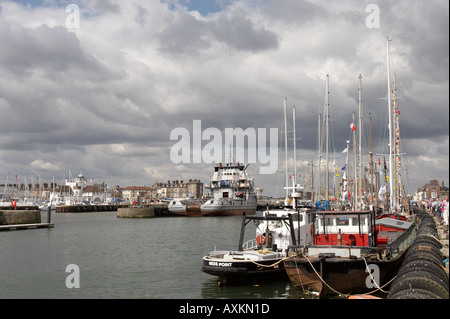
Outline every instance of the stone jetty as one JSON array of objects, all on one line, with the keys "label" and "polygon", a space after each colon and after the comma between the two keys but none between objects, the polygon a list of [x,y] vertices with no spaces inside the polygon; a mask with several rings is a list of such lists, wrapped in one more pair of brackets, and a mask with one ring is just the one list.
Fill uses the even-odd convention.
[{"label": "stone jetty", "polygon": [[117,218],[151,218],[155,217],[155,211],[154,207],[122,207],[124,208],[119,208],[117,211]]},{"label": "stone jetty", "polygon": [[49,221],[46,223],[41,223],[41,214],[40,210],[33,210],[29,209],[25,210],[15,210],[7,209],[5,210],[0,210],[0,231],[11,230],[27,229],[44,228],[53,228],[54,224]]}]

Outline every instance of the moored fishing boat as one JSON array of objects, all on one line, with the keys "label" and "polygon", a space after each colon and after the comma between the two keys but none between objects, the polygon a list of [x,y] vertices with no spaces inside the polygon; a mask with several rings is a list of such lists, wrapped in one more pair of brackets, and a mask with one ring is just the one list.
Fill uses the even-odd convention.
[{"label": "moored fishing boat", "polygon": [[294,286],[319,293],[319,298],[332,294],[347,294],[364,293],[381,288],[386,285],[394,278],[410,244],[414,239],[417,228],[415,223],[387,216],[377,219],[373,210],[371,211],[326,211],[318,213],[313,226],[314,238],[314,244],[301,247],[290,247],[296,254],[284,261],[285,270]]}]

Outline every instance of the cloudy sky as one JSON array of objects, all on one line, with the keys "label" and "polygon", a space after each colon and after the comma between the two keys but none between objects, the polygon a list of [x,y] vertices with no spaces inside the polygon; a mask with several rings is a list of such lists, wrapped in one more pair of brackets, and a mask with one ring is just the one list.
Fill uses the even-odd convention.
[{"label": "cloudy sky", "polygon": [[[372,144],[376,159],[387,153],[387,108],[386,37],[391,38],[391,71],[395,72],[400,114],[400,133],[405,184],[410,194],[434,177],[449,183],[449,5],[447,0],[375,0],[317,1],[295,0],[154,0],[0,1],[0,185],[18,175],[19,183],[35,181],[39,177],[59,181],[82,170],[84,175],[97,181],[124,186],[151,185],[156,181],[200,179],[207,184],[212,168],[210,163],[175,163],[169,154],[178,140],[170,140],[172,130],[185,127],[193,140],[193,120],[201,120],[201,129],[215,128],[224,133],[226,128],[259,129],[282,128],[283,99],[286,95],[290,122],[292,105],[296,106],[297,162],[300,176],[310,171],[309,162],[318,159],[318,114],[324,112],[326,75],[329,74],[330,159],[336,158],[337,166],[342,167],[346,160],[342,151],[351,135],[349,127],[353,113],[358,111],[358,75],[362,73],[363,151],[365,157],[369,149],[369,113],[372,120]],[[261,161],[249,165],[249,171],[267,195],[277,195],[283,184],[283,174],[259,174]],[[284,169],[284,142],[280,141],[278,169]],[[228,160],[228,149],[223,135],[223,161]],[[204,139],[201,148],[210,141]]]}]

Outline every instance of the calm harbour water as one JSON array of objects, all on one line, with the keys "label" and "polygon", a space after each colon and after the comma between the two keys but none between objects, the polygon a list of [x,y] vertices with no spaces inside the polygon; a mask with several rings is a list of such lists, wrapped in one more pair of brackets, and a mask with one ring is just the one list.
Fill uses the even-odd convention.
[{"label": "calm harbour water", "polygon": [[[57,214],[52,212],[52,220],[55,224],[55,228],[0,232],[0,298],[28,298],[32,299],[73,298],[168,299],[208,299],[212,298],[237,299],[264,298],[278,299],[305,298],[299,290],[291,285],[288,279],[269,283],[219,286],[217,278],[201,271],[202,257],[213,249],[237,249],[242,217],[208,217],[190,218],[184,217],[141,219],[118,219],[115,212]],[[66,278],[72,273],[65,268],[72,264],[78,265],[80,273],[80,288],[66,288]],[[245,233],[249,237],[256,233],[249,228]],[[42,213],[42,220],[47,221],[46,213]]]}]

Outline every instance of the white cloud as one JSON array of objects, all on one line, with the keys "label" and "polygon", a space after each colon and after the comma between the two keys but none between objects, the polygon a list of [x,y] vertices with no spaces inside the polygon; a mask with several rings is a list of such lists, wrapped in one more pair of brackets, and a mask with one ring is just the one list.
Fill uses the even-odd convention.
[{"label": "white cloud", "polygon": [[[27,174],[58,159],[59,167],[80,168],[93,175],[117,180],[115,183],[152,184],[156,178],[167,179],[197,178],[196,173],[207,179],[211,167],[188,165],[180,172],[169,160],[170,132],[175,127],[191,128],[193,119],[201,119],[204,127],[216,127],[221,130],[227,127],[281,127],[282,98],[287,94],[289,106],[297,105],[299,161],[309,161],[317,148],[317,112],[324,105],[325,75],[330,73],[330,92],[334,147],[340,150],[348,137],[348,122],[357,106],[357,75],[362,72],[364,111],[366,118],[370,111],[374,119],[374,146],[380,149],[384,142],[383,103],[378,100],[386,95],[385,37],[392,37],[392,60],[398,82],[402,139],[409,159],[417,167],[428,166],[431,175],[448,177],[448,165],[436,166],[425,160],[437,156],[448,164],[448,150],[436,155],[434,147],[428,154],[420,153],[411,138],[422,138],[423,145],[448,134],[448,29],[440,26],[448,24],[448,3],[440,1],[394,2],[380,1],[381,29],[367,29],[365,25],[367,1],[303,1],[291,0],[258,2],[241,0],[224,2],[221,10],[205,14],[205,9],[194,11],[192,5],[187,9],[184,2],[172,1],[82,1],[78,3],[81,13],[80,28],[70,33],[65,27],[65,5],[29,7],[8,1],[0,2],[0,40],[3,44],[0,54],[0,156],[7,167]],[[409,171],[411,187],[418,187],[427,181]],[[28,166],[30,157],[39,159]],[[267,179],[255,176],[256,183]],[[8,173],[0,169],[0,177]]]},{"label": "white cloud", "polygon": [[56,171],[61,170],[61,167],[59,165],[50,163],[51,162],[44,162],[46,161],[39,159],[37,159],[30,163],[31,168],[32,167],[38,170],[45,170]]}]

